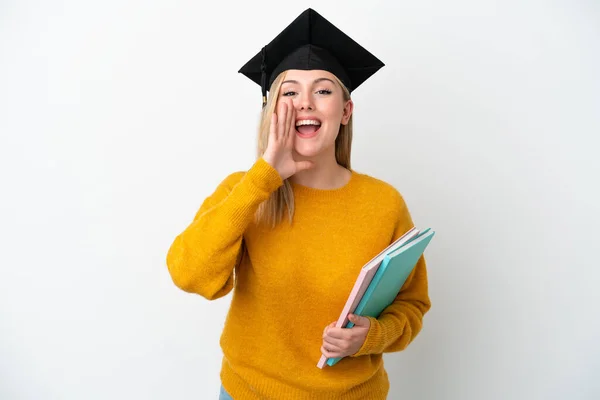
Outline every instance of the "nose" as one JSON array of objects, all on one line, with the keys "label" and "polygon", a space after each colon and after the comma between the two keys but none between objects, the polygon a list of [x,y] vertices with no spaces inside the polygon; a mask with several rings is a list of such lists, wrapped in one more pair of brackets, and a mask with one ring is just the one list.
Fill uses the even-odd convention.
[{"label": "nose", "polygon": [[305,93],[300,94],[297,99],[297,103],[296,107],[301,111],[309,110],[313,110],[314,108],[313,100],[311,94],[306,92],[307,91],[302,91]]}]

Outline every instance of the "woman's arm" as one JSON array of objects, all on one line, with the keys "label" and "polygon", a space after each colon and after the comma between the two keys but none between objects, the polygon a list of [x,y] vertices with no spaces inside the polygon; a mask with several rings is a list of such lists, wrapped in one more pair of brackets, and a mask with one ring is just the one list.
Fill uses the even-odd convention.
[{"label": "woman's arm", "polygon": [[[421,256],[393,303],[386,308],[378,318],[368,317],[370,321],[370,328],[363,345],[353,357],[365,355],[399,351],[403,350],[411,343],[421,330],[423,318],[430,308],[431,304],[428,292],[428,284],[426,262],[423,255]],[[397,239],[414,226],[412,218],[404,201],[400,195],[399,202],[399,216],[393,239]]]},{"label": "woman's arm", "polygon": [[230,175],[218,186],[214,193],[204,201],[191,224],[180,234],[176,237],[167,254],[167,266],[172,279],[176,286],[187,292],[196,293],[210,300],[216,299],[226,295],[233,287],[233,269],[241,257],[243,234],[253,219],[258,206],[270,196],[283,182],[278,172],[260,157],[247,173],[239,172]]}]

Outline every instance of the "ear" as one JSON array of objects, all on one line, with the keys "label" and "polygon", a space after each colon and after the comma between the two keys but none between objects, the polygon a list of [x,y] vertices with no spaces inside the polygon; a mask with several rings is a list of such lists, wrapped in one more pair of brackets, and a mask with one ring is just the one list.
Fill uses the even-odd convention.
[{"label": "ear", "polygon": [[347,125],[352,114],[353,110],[353,102],[352,100],[348,100],[344,105],[343,114],[341,122],[342,125]]}]

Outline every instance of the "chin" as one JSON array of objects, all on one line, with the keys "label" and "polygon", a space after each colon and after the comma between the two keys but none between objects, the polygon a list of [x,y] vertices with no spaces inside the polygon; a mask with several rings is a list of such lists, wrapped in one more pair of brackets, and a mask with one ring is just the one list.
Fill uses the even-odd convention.
[{"label": "chin", "polygon": [[325,154],[331,153],[335,158],[335,143],[331,143],[330,145],[324,145],[324,143],[314,142],[309,142],[307,143],[296,143],[294,147],[294,151],[300,156],[306,158],[314,158],[319,157]]},{"label": "chin", "polygon": [[333,139],[330,139],[331,136],[327,135],[322,136],[319,134],[311,139],[301,139],[297,138],[294,145],[294,151],[300,156],[308,158],[313,158],[329,151],[335,154],[335,136],[333,136]]},{"label": "chin", "polygon": [[319,147],[315,146],[309,146],[303,145],[301,146],[295,146],[295,152],[299,155],[303,157],[310,158],[314,157],[320,154],[321,153],[321,149]]}]

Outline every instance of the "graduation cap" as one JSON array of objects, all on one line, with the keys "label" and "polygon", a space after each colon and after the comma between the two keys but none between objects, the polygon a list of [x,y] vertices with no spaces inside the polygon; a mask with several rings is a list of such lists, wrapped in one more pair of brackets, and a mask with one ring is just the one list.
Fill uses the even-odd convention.
[{"label": "graduation cap", "polygon": [[266,92],[277,76],[282,72],[289,69],[312,70],[325,70],[333,74],[340,79],[350,92],[354,90],[382,67],[384,63],[315,11],[309,8],[301,14],[257,54],[251,59],[238,71],[262,87],[263,108],[267,101]]}]

